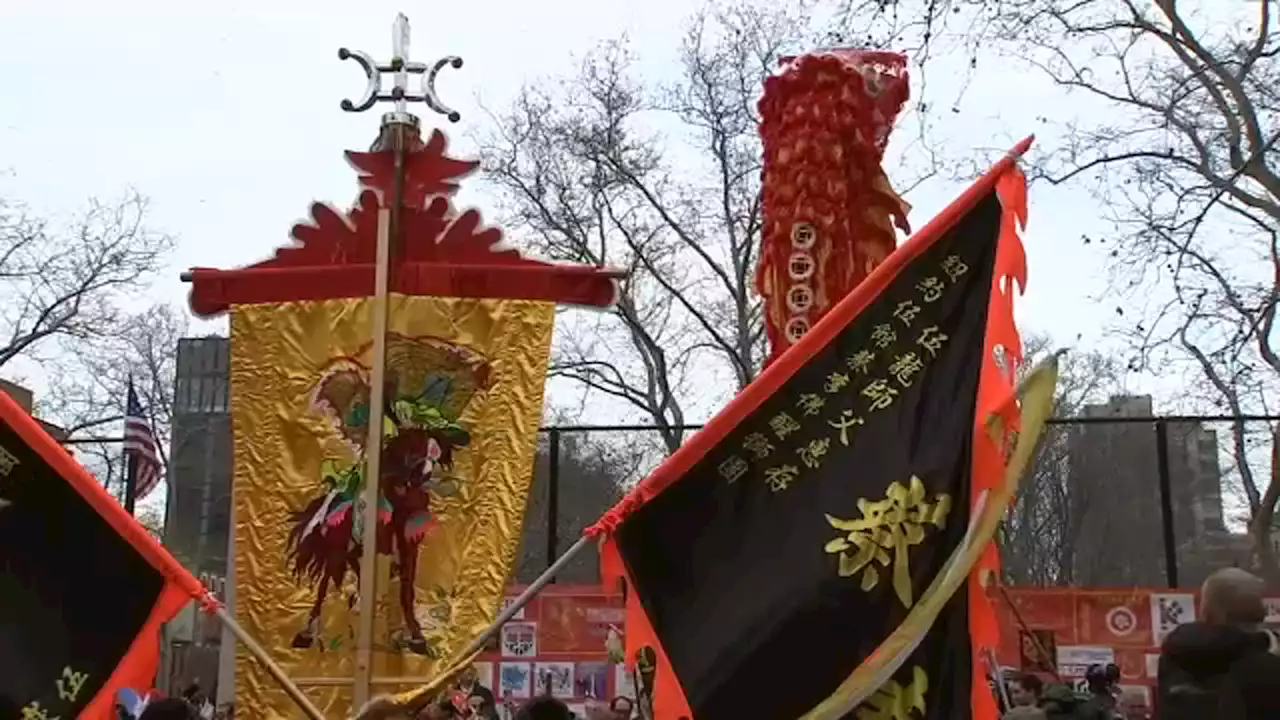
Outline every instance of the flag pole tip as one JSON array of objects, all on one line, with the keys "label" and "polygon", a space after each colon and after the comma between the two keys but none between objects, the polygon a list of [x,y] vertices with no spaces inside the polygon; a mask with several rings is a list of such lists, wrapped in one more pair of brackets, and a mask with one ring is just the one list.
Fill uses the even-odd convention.
[{"label": "flag pole tip", "polygon": [[1069,348],[1060,348],[1051,353],[1041,361],[1037,363],[1033,372],[1041,370],[1045,370],[1052,369],[1056,372],[1060,365],[1061,360],[1069,352]]}]

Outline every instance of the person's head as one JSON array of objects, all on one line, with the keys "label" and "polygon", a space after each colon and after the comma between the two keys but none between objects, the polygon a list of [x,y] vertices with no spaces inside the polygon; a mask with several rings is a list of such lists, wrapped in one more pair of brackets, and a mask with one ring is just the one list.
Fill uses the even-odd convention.
[{"label": "person's head", "polygon": [[478,673],[476,669],[473,665],[469,665],[459,673],[457,681],[460,686],[465,687],[469,687],[476,683],[478,677]]},{"label": "person's head", "polygon": [[1211,624],[1255,627],[1265,622],[1266,612],[1263,600],[1264,582],[1259,578],[1239,568],[1226,568],[1211,574],[1201,587],[1201,603],[1205,620]]},{"label": "person's head", "polygon": [[185,700],[180,698],[172,698],[168,699],[157,700],[148,704],[138,720],[198,720],[198,714],[193,706]]},{"label": "person's head", "polygon": [[629,720],[632,716],[634,707],[634,703],[631,698],[623,696],[617,696],[612,699],[609,705],[609,709],[613,716],[617,720]]},{"label": "person's head", "polygon": [[526,703],[516,712],[514,720],[572,720],[573,716],[568,707],[564,702],[549,696],[542,696],[533,699]]},{"label": "person's head", "polygon": [[1010,702],[1015,706],[1032,706],[1038,704],[1043,688],[1043,682],[1033,674],[1018,674],[1010,678],[1007,684]]},{"label": "person's head", "polygon": [[1092,665],[1087,669],[1085,678],[1090,693],[1097,695],[1109,695],[1120,680],[1120,674],[1119,667],[1112,662],[1105,665]]}]

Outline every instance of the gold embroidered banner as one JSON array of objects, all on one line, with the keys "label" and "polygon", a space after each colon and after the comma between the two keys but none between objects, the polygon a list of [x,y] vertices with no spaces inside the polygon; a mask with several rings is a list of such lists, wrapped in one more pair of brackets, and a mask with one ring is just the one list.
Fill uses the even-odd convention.
[{"label": "gold embroidered banner", "polygon": [[[391,296],[379,516],[374,676],[424,680],[495,618],[520,537],[532,471],[554,315],[552,302]],[[307,692],[330,717],[347,716],[355,656],[356,596],[362,533],[359,490],[363,485],[372,356],[370,299],[349,299],[234,307],[231,319],[231,397],[235,449],[234,476],[236,616],[295,679],[332,678]],[[243,651],[237,657],[236,706],[256,718],[293,718],[292,703]],[[379,685],[374,693],[396,691],[396,685]]]}]

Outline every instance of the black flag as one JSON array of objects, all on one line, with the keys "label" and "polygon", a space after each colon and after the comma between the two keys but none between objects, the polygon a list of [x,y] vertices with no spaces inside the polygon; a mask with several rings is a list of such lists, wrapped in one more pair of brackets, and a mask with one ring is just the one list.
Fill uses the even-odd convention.
[{"label": "black flag", "polygon": [[203,588],[100,487],[95,480],[6,395],[0,391],[0,719],[43,720],[85,718],[106,720],[113,717],[115,691],[127,687],[143,691],[153,686],[159,649],[158,628],[192,599],[203,596]]},{"label": "black flag", "polygon": [[[628,650],[645,643],[659,652],[669,682],[659,677],[654,703],[658,717],[689,715],[696,720],[803,717],[828,700],[909,615],[966,541],[978,469],[988,485],[1003,476],[1002,441],[982,433],[983,416],[994,413],[993,393],[1009,401],[1018,344],[1007,297],[1022,252],[1011,218],[1025,214],[1022,177],[1008,160],[983,179],[937,221],[903,247],[793,348],[591,530],[607,534],[629,580]],[[976,672],[968,594],[960,591],[935,612],[907,660],[860,702],[859,718],[958,720],[970,717]]]}]

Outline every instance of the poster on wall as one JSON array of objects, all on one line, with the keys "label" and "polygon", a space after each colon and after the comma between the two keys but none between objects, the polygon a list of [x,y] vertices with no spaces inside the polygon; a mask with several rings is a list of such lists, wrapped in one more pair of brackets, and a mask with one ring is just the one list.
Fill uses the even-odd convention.
[{"label": "poster on wall", "polygon": [[503,626],[501,633],[501,653],[504,658],[532,658],[538,654],[537,630],[537,624],[529,622],[511,622]]},{"label": "poster on wall", "polygon": [[1075,680],[1084,678],[1089,667],[1093,665],[1105,665],[1116,662],[1114,648],[1101,646],[1058,646],[1057,651],[1057,664],[1058,672],[1064,680]]},{"label": "poster on wall", "polygon": [[604,652],[610,626],[622,626],[625,622],[625,609],[619,596],[547,596],[542,598],[539,619],[540,647],[541,654],[575,654]]},{"label": "poster on wall", "polygon": [[1178,626],[1196,620],[1195,596],[1190,593],[1151,593],[1150,600],[1151,621],[1154,637],[1154,645],[1158,646],[1163,643],[1165,637]]},{"label": "poster on wall", "polygon": [[605,662],[579,662],[576,668],[575,685],[576,697],[595,699],[609,699],[608,679],[609,673],[609,664]]},{"label": "poster on wall", "polygon": [[575,697],[574,669],[574,662],[538,662],[535,666],[536,687],[539,694],[549,694],[554,697],[564,699]]},{"label": "poster on wall", "polygon": [[1097,591],[1079,592],[1076,596],[1076,615],[1079,634],[1077,645],[1120,645],[1149,646],[1151,642],[1151,615],[1147,612],[1148,594],[1141,590]]},{"label": "poster on wall", "polygon": [[495,695],[501,698],[526,699],[532,697],[532,664],[527,662],[504,662],[499,664],[499,680]]}]

